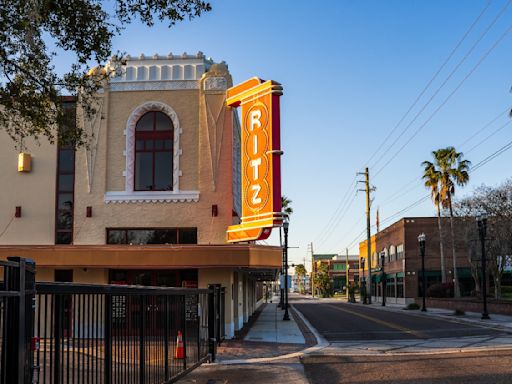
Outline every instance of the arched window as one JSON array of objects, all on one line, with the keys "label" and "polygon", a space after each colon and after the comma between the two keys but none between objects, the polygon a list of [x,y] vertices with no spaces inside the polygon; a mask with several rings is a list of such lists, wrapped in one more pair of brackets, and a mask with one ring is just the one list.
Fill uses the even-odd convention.
[{"label": "arched window", "polygon": [[173,152],[174,130],[172,121],[165,113],[158,111],[149,111],[142,116],[137,122],[135,129],[135,164],[134,191],[166,191],[173,190]]}]

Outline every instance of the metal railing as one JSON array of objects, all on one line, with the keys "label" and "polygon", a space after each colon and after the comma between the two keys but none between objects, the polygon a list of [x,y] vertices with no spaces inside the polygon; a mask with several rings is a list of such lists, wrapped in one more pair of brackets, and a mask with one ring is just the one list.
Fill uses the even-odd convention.
[{"label": "metal railing", "polygon": [[56,384],[165,384],[174,382],[206,360],[215,360],[216,345],[225,337],[224,319],[225,289],[216,284],[206,289],[196,289],[62,283],[35,283],[35,263],[15,256],[0,262],[4,278],[0,285],[0,384],[29,384],[33,383]]},{"label": "metal railing", "polygon": [[209,358],[208,317],[208,289],[199,289],[90,285],[67,283],[37,283],[35,335],[40,341],[40,347],[35,353],[36,366],[40,367],[36,375],[38,382],[43,384],[92,383],[132,383],[142,384],[171,383]]},{"label": "metal railing", "polygon": [[34,369],[33,362],[33,354],[31,354],[33,321],[35,270],[35,266],[33,262],[17,257],[9,257],[7,261],[0,261],[0,266],[3,270],[3,279],[0,290],[0,384],[31,383],[33,378],[32,373]]}]

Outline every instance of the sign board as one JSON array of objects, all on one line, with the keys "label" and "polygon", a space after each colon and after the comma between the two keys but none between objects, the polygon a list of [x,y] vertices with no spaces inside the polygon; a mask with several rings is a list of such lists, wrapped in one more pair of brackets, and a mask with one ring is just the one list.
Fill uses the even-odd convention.
[{"label": "sign board", "polygon": [[281,210],[281,190],[280,157],[283,153],[280,148],[280,106],[279,99],[282,94],[282,86],[278,83],[271,80],[265,81],[258,78],[252,78],[227,90],[226,104],[231,107],[241,107],[241,153],[242,215],[240,224],[228,227],[227,234],[227,242],[238,242],[256,240],[263,240],[269,237],[273,227],[282,225],[283,217]]}]

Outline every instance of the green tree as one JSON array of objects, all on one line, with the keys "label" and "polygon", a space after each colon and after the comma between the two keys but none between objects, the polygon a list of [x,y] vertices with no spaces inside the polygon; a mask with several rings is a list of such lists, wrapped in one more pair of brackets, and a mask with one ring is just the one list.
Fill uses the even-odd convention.
[{"label": "green tree", "polygon": [[[119,55],[112,54],[112,39],[128,24],[137,18],[147,26],[152,26],[156,20],[172,25],[186,18],[192,19],[211,9],[210,3],[200,0],[116,0],[107,5],[113,9],[110,13],[104,8],[104,2],[97,0],[11,0],[0,2],[0,99],[0,125],[16,143],[22,143],[24,138],[46,136],[52,143],[58,134],[54,128],[66,124],[66,115],[63,110],[61,96],[65,95],[76,96],[80,106],[88,114],[94,113],[93,98],[98,90],[113,73],[118,73],[123,63]],[[59,49],[72,53],[74,58],[65,74],[59,75],[51,63]],[[85,144],[86,136],[81,127],[66,131],[68,141],[78,145]],[[93,66],[99,69],[89,71]]]},{"label": "green tree", "polygon": [[333,294],[333,283],[328,273],[328,266],[323,262],[318,269],[315,275],[315,287],[319,290],[321,297],[331,297]]},{"label": "green tree", "polygon": [[304,293],[304,287],[303,282],[304,278],[307,273],[305,266],[303,264],[299,264],[295,266],[295,274],[297,277],[299,284],[299,289],[301,293]]},{"label": "green tree", "polygon": [[454,147],[446,147],[432,152],[435,163],[423,162],[424,169],[432,168],[432,172],[437,172],[439,201],[444,208],[449,210],[450,218],[450,227],[452,243],[453,272],[454,284],[454,292],[456,297],[460,297],[460,288],[458,282],[455,246],[455,241],[453,219],[453,209],[452,200],[455,193],[455,185],[462,186],[466,185],[469,180],[469,168],[471,163],[467,160],[463,160],[463,153],[456,151]]}]

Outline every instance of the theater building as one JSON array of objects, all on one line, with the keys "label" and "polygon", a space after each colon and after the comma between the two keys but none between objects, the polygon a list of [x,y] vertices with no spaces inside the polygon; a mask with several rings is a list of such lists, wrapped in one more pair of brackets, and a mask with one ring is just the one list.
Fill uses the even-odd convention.
[{"label": "theater building", "polygon": [[233,337],[255,310],[262,297],[258,281],[273,280],[281,264],[281,248],[250,243],[226,244],[226,231],[229,226],[238,223],[241,210],[240,141],[240,124],[235,110],[226,106],[226,90],[233,85],[226,63],[215,63],[199,52],[197,55],[130,57],[122,74],[112,79],[97,97],[94,115],[87,117],[77,108],[74,98],[63,99],[67,110],[91,137],[87,147],[75,149],[62,143],[54,146],[43,139],[39,143],[24,141],[24,155],[20,155],[14,144],[0,128],[0,171],[3,189],[0,205],[0,259],[15,255],[34,259],[37,265],[37,280],[109,284],[130,284],[205,288],[212,284],[219,284],[225,288],[226,337]]},{"label": "theater building", "polygon": [[[426,235],[425,262],[427,289],[434,284],[441,282],[441,267],[439,235],[437,217],[418,217],[414,218],[403,218],[377,233],[371,237],[371,244],[372,300],[382,302],[383,291],[385,293],[387,302],[405,304],[411,303],[422,296],[421,283],[422,262],[419,248],[418,237],[422,232]],[[471,265],[469,261],[467,248],[456,240],[456,257],[457,273],[462,296],[469,295],[474,288],[474,283],[471,273]],[[445,268],[448,282],[453,281],[453,262],[449,218],[442,218],[443,230]],[[367,241],[363,241],[359,245],[360,266],[359,275],[361,281],[368,281]],[[381,262],[384,258],[384,268]]]}]

